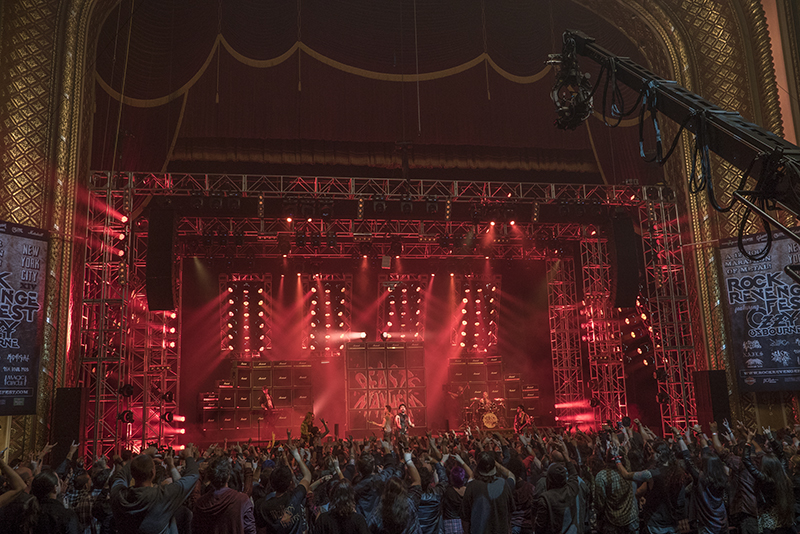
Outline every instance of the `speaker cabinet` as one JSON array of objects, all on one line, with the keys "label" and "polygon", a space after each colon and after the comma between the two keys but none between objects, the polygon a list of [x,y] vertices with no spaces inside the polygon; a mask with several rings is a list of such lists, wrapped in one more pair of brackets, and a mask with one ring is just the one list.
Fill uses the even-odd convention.
[{"label": "speaker cabinet", "polygon": [[731,420],[731,416],[727,381],[724,370],[694,371],[694,381],[698,420],[703,424],[707,422],[714,421],[721,423],[724,419]]},{"label": "speaker cabinet", "polygon": [[611,297],[614,307],[626,308],[634,307],[639,290],[640,275],[639,271],[640,247],[637,243],[639,239],[634,230],[633,222],[630,216],[614,216],[612,220],[611,236],[608,240],[608,248],[611,265]]},{"label": "speaker cabinet", "polygon": [[157,311],[174,310],[176,306],[176,268],[174,258],[174,248],[177,232],[177,217],[175,212],[171,210],[153,208],[149,215],[148,238],[146,261],[146,293],[149,311]]},{"label": "speaker cabinet", "polygon": [[52,438],[50,441],[57,444],[52,453],[51,458],[65,458],[73,440],[85,443],[85,439],[81,434],[84,427],[84,420],[86,396],[86,388],[57,388],[53,410]]}]

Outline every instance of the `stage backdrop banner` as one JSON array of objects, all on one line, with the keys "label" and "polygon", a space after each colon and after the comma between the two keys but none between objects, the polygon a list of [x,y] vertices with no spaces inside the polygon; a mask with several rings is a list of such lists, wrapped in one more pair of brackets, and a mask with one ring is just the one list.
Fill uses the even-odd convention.
[{"label": "stage backdrop banner", "polygon": [[36,413],[40,349],[42,334],[42,303],[44,299],[47,250],[47,234],[43,230],[7,222],[0,221],[0,415],[27,415]]},{"label": "stage backdrop banner", "polygon": [[[800,245],[781,232],[774,232],[770,253],[761,261],[751,261],[739,251],[736,239],[723,240],[719,246],[727,301],[726,309],[729,322],[732,360],[735,366],[739,389],[743,392],[795,390],[800,387],[800,286],[782,271],[785,265],[800,262]],[[745,237],[743,241],[746,250],[750,253],[759,252],[766,242],[766,232]]]}]

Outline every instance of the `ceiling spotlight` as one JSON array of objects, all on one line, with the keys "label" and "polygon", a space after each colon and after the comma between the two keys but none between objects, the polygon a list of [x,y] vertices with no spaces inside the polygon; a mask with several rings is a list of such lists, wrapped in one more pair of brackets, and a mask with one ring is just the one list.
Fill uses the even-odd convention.
[{"label": "ceiling spotlight", "polygon": [[171,412],[164,412],[160,417],[161,420],[168,423],[172,423],[174,419],[174,414]]},{"label": "ceiling spotlight", "polygon": [[132,411],[130,410],[126,410],[117,415],[117,419],[125,423],[133,423],[134,421],[134,415]]}]

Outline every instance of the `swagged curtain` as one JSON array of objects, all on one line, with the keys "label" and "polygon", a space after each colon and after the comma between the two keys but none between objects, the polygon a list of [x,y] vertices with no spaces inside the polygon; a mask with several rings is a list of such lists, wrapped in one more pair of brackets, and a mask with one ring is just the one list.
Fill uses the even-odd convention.
[{"label": "swagged curtain", "polygon": [[[553,105],[549,97],[554,74],[545,63],[548,54],[560,51],[562,30],[574,27],[596,37],[603,46],[646,64],[634,44],[610,24],[569,0],[443,0],[374,2],[366,0],[300,0],[293,2],[178,0],[155,2],[124,0],[107,18],[98,40],[95,70],[96,89],[92,160],[93,169],[150,171],[173,170],[322,174],[396,175],[402,159],[396,143],[411,142],[410,164],[416,176],[512,179],[598,183],[604,179],[612,184],[633,177],[646,183],[657,180],[660,171],[639,161],[637,128],[628,121],[621,128],[607,129],[596,117],[573,133],[555,129]],[[581,66],[595,78],[600,69],[585,59]],[[637,97],[625,89],[626,104],[631,105]]]}]

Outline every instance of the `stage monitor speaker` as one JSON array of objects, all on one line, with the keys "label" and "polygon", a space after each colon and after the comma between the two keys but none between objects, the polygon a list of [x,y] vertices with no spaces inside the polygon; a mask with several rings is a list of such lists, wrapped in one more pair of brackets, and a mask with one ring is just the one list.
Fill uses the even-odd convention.
[{"label": "stage monitor speaker", "polygon": [[[52,437],[49,441],[57,444],[51,454],[50,459],[63,459],[67,454],[73,440],[80,442],[85,446],[86,440],[83,435],[86,394],[85,388],[57,388],[53,411]],[[83,454],[80,449],[78,455]]]},{"label": "stage monitor speaker", "polygon": [[149,216],[147,253],[146,258],[146,293],[149,310],[156,311],[175,310],[177,301],[176,294],[174,251],[177,233],[177,217],[175,211],[153,208]]},{"label": "stage monitor speaker", "polygon": [[702,423],[713,421],[721,422],[726,419],[731,421],[731,414],[729,400],[729,395],[725,370],[708,370],[706,371],[694,371],[694,377],[695,393],[698,421]]},{"label": "stage monitor speaker", "polygon": [[614,307],[625,308],[634,307],[639,291],[640,274],[639,269],[639,252],[640,248],[637,244],[638,237],[634,230],[633,221],[629,216],[611,218],[612,230],[608,240],[608,249],[611,266],[611,298]]}]

